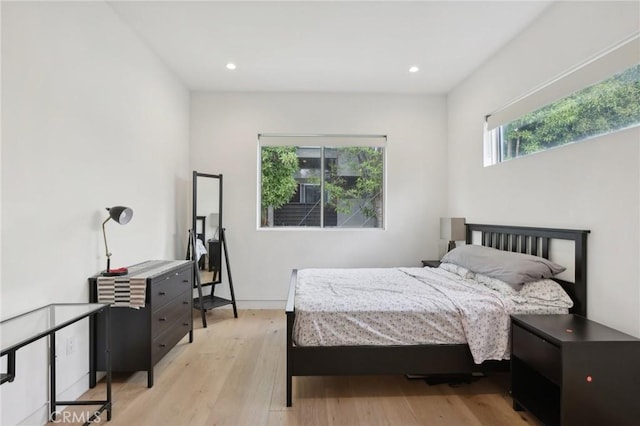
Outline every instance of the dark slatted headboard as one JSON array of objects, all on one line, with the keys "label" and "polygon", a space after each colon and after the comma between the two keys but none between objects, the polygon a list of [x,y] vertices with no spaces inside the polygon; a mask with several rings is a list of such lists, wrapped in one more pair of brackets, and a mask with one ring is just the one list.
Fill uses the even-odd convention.
[{"label": "dark slatted headboard", "polygon": [[467,228],[466,240],[467,244],[472,244],[474,232],[480,232],[482,245],[506,251],[525,253],[549,259],[549,242],[554,239],[574,241],[575,250],[574,261],[575,275],[574,282],[556,279],[575,302],[571,312],[586,317],[587,313],[587,236],[590,230],[577,230],[497,225],[475,224],[466,224]]}]

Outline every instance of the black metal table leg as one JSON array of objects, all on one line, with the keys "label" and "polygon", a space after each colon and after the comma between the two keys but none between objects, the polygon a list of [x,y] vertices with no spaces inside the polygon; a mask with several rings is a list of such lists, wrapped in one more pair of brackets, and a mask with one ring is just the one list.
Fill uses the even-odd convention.
[{"label": "black metal table leg", "polygon": [[56,398],[57,400],[56,391],[56,367],[55,332],[49,333],[49,352],[50,374],[50,393],[49,416],[49,421],[54,421],[56,418]]}]

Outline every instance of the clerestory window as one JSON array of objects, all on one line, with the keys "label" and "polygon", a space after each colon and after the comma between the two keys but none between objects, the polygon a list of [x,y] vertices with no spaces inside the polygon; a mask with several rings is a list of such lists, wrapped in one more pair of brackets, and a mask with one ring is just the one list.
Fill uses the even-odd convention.
[{"label": "clerestory window", "polygon": [[638,36],[630,40],[568,73],[502,109],[487,116],[485,132],[485,166],[516,158],[640,125],[640,64],[637,59],[640,48]]}]

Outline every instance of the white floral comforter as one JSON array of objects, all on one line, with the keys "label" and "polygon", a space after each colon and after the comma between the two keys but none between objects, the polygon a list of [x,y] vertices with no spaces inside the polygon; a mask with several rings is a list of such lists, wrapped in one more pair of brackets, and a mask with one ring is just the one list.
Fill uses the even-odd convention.
[{"label": "white floral comforter", "polygon": [[566,313],[567,309],[538,304],[521,296],[512,296],[501,294],[476,282],[438,268],[369,268],[364,269],[304,269],[298,271],[295,299],[296,316],[293,337],[296,344],[302,346],[385,345],[452,344],[468,343],[475,362],[480,363],[486,360],[509,359],[509,347],[510,313]]}]

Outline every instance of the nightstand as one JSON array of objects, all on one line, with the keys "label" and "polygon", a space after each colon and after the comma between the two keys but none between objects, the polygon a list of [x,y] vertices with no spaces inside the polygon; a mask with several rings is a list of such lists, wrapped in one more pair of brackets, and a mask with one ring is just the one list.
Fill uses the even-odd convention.
[{"label": "nightstand", "polygon": [[435,268],[439,267],[439,266],[441,262],[438,260],[421,260],[422,266],[425,267],[430,267]]},{"label": "nightstand", "polygon": [[569,314],[565,315],[512,315],[511,390],[515,409],[526,409],[535,415],[544,423],[550,425],[636,425],[640,416],[640,404],[638,398],[640,391],[640,340],[585,318]]}]

